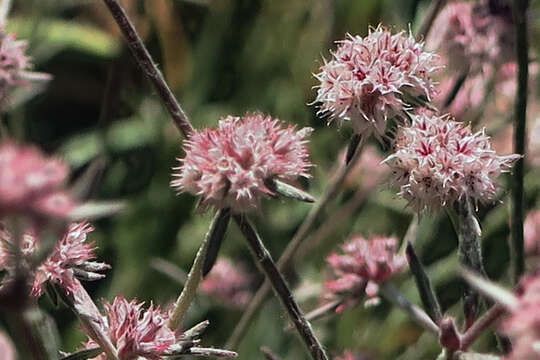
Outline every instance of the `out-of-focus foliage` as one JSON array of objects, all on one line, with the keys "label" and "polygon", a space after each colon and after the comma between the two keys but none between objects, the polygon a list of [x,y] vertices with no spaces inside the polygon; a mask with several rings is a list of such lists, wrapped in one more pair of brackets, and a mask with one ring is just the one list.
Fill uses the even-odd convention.
[{"label": "out-of-focus foliage", "polygon": [[[105,280],[89,285],[94,298],[112,299],[116,295],[170,304],[178,294],[182,286],[151,267],[153,257],[164,258],[187,271],[210,222],[212,214],[196,212],[194,198],[188,195],[176,196],[169,186],[171,170],[181,152],[179,135],[153,91],[132,60],[113,20],[101,1],[17,0],[7,28],[27,40],[37,70],[53,74],[54,79],[43,92],[12,99],[10,110],[2,120],[18,139],[39,144],[49,151],[59,151],[79,176],[92,164],[98,163],[102,174],[91,197],[103,199],[125,199],[128,205],[123,213],[95,224],[97,229],[92,238],[98,242],[102,259],[113,267]],[[317,117],[313,102],[315,80],[313,76],[335,42],[347,33],[366,34],[369,25],[384,24],[397,30],[417,27],[429,1],[397,0],[127,0],[123,1],[150,50],[197,128],[214,125],[220,117],[259,109],[291,123],[315,128],[310,146],[314,164],[313,179],[304,185],[318,198],[335,170],[339,153],[346,144],[350,134],[347,126],[339,130]],[[341,353],[346,348],[381,359],[434,359],[438,353],[436,339],[423,332],[400,311],[383,302],[375,308],[356,308],[313,325],[331,355]],[[288,276],[306,311],[320,304],[320,283],[326,278],[324,258],[352,233],[394,235],[402,238],[413,215],[404,202],[395,198],[395,191],[381,180],[375,190],[367,191],[361,206],[350,217],[338,219],[338,226],[300,257]],[[456,238],[446,216],[422,217],[416,245],[442,301],[443,310],[459,314],[460,282],[457,276]],[[286,316],[273,298],[255,319],[239,349],[240,359],[262,358],[258,347],[266,345],[286,359],[306,358],[300,342],[284,330]],[[283,200],[265,202],[262,214],[252,216],[273,255],[278,257],[312,205]],[[485,236],[483,245],[488,273],[504,282],[508,260],[508,206],[499,203],[479,210]],[[222,345],[236,324],[242,312],[224,307],[201,294],[188,316],[188,325],[207,318],[213,323],[206,340],[209,344]],[[237,229],[231,225],[222,253],[245,265],[258,281],[262,280]],[[73,350],[84,337],[70,312],[49,308],[57,318],[65,350]],[[530,169],[526,178],[527,208],[534,207],[540,187],[540,169]],[[323,219],[331,217],[362,188],[350,184],[347,190],[329,206]],[[410,275],[402,275],[398,285],[411,301],[419,304],[419,297]],[[493,348],[494,339],[488,337],[478,345],[479,349]],[[532,40],[537,39],[537,19],[533,16]],[[532,11],[537,14],[539,1],[533,1]],[[387,150],[374,143],[381,155]],[[510,117],[488,121],[510,121]],[[369,181],[370,169],[363,174]]]}]

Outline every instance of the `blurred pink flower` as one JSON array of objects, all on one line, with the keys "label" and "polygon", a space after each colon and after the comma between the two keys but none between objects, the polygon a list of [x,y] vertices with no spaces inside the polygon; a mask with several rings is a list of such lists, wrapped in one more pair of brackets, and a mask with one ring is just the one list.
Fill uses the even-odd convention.
[{"label": "blurred pink flower", "polygon": [[250,288],[252,284],[252,279],[245,271],[242,266],[233,263],[227,259],[221,258],[216,263],[211,271],[206,277],[200,286],[202,292],[224,304],[234,308],[242,308],[247,305],[252,296]]},{"label": "blurred pink flower", "polygon": [[535,360],[540,358],[540,277],[537,275],[528,275],[521,282],[519,291],[520,293],[518,304],[515,309],[511,310],[510,316],[501,323],[501,330],[509,336],[512,341],[512,352],[503,359],[510,360]]},{"label": "blurred pink flower", "polygon": [[67,216],[74,206],[74,200],[61,188],[68,176],[68,166],[60,160],[44,155],[40,150],[31,146],[21,146],[9,141],[2,141],[0,145],[0,218],[9,213],[22,213],[34,216],[47,216],[62,217]]},{"label": "blurred pink flower", "polygon": [[206,129],[194,132],[189,139],[184,142],[185,157],[180,162],[171,185],[176,190],[202,196],[202,206],[213,206],[219,209],[229,207],[235,212],[244,212],[258,207],[262,196],[274,194],[266,185],[267,180],[277,179],[290,182],[301,176],[309,177],[308,169],[312,166],[309,160],[306,137],[311,133],[311,127],[297,131],[294,126],[283,127],[279,120],[259,113],[253,113],[240,117],[229,116],[219,121],[218,129]]},{"label": "blurred pink flower", "polygon": [[[160,310],[159,307],[155,307],[151,304],[147,310],[143,308],[144,303],[138,303],[135,301],[129,301],[120,296],[116,296],[112,304],[105,301],[104,305],[106,314],[104,318],[105,330],[116,349],[120,360],[133,360],[141,358],[152,360],[161,360],[162,356],[176,341],[176,335],[167,325],[167,315]],[[91,339],[86,345],[87,348],[93,348],[97,346]],[[105,353],[93,359],[95,360],[106,360]]]},{"label": "blurred pink flower", "polygon": [[532,255],[540,256],[540,210],[534,210],[527,215],[524,224],[524,231],[525,249],[527,254]]},{"label": "blurred pink flower", "polygon": [[438,209],[442,206],[450,206],[456,201],[464,197],[469,197],[477,202],[488,202],[495,200],[498,187],[496,180],[501,173],[510,169],[513,164],[520,156],[514,155],[499,156],[492,150],[489,138],[484,131],[472,133],[471,129],[462,123],[451,120],[446,116],[413,115],[411,126],[399,128],[396,135],[395,152],[385,160],[393,171],[395,183],[401,188],[400,194],[417,211]]},{"label": "blurred pink flower", "polygon": [[455,1],[448,3],[436,19],[433,26],[438,31],[432,31],[426,42],[426,46],[431,49],[436,49],[445,58],[450,71],[473,74],[483,71],[486,64],[501,64],[510,60],[513,54],[513,28],[510,14],[490,8],[486,1],[479,2]]},{"label": "blurred pink flower", "polygon": [[365,356],[361,356],[355,355],[352,351],[346,350],[343,354],[342,356],[338,356],[333,359],[336,360],[367,360],[371,358]]},{"label": "blurred pink flower", "polygon": [[[34,272],[32,278],[32,295],[38,297],[42,295],[45,282],[49,281],[59,284],[68,292],[72,292],[77,285],[76,279],[91,281],[101,279],[104,275],[98,272],[109,269],[109,265],[94,261],[96,248],[93,243],[87,242],[87,234],[94,230],[90,224],[84,222],[70,225],[68,230],[64,236],[55,246],[52,252]],[[15,266],[14,244],[10,234],[5,230],[0,230],[0,268],[12,272]],[[22,247],[22,254],[25,261],[31,262],[39,247],[39,241],[33,233],[24,233]]]},{"label": "blurred pink flower", "polygon": [[17,358],[14,345],[13,344],[11,340],[5,333],[1,332],[0,333],[0,356],[2,360],[16,360]]},{"label": "blurred pink flower", "polygon": [[[381,163],[384,158],[380,155],[375,146],[369,145],[365,145],[359,159],[347,177],[344,184],[346,187],[355,189],[359,188],[366,193],[372,191],[376,186],[380,184],[382,179],[389,173],[388,167]],[[344,162],[346,152],[343,152],[342,157]]]},{"label": "blurred pink flower", "polygon": [[[392,237],[372,236],[367,240],[360,236],[356,236],[342,246],[342,254],[333,253],[326,259],[336,279],[325,283],[328,298],[349,298],[355,302],[363,297],[364,293],[371,297],[375,297],[378,292],[379,285],[404,270],[406,263],[405,257],[396,253],[397,247],[397,239]],[[342,306],[338,311],[344,310]]]},{"label": "blurred pink flower", "polygon": [[385,135],[387,119],[411,108],[408,98],[424,97],[428,99],[433,95],[434,87],[431,76],[438,68],[435,64],[435,54],[424,51],[423,45],[417,42],[411,34],[407,36],[403,31],[393,35],[380,25],[365,37],[348,35],[347,39],[338,42],[338,48],[332,55],[332,60],[326,61],[315,76],[320,82],[315,102],[320,104],[319,113],[329,115],[329,120],[351,121],[356,133],[366,135],[375,134],[379,139]]}]

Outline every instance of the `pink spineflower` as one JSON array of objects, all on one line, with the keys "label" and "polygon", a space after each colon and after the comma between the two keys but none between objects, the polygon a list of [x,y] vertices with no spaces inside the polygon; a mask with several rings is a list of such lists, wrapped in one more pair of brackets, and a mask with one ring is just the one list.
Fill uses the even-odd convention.
[{"label": "pink spineflower", "polygon": [[535,360],[540,358],[540,277],[537,275],[530,275],[523,279],[520,286],[520,293],[517,306],[510,311],[510,316],[501,323],[501,330],[509,336],[512,341],[512,352],[503,359],[510,360]]},{"label": "pink spineflower", "polygon": [[463,73],[476,74],[482,71],[486,65],[495,64],[501,64],[509,60],[513,51],[513,28],[511,18],[511,11],[503,11],[490,8],[486,1],[480,3],[465,1],[455,1],[448,4],[440,13],[433,26],[438,31],[432,31],[426,42],[428,47],[437,49],[446,58],[450,70]]},{"label": "pink spineflower", "polygon": [[435,64],[436,55],[425,51],[422,44],[417,42],[412,35],[401,32],[393,35],[380,25],[375,29],[371,29],[366,37],[348,35],[347,39],[338,42],[338,46],[330,61],[326,61],[315,76],[320,82],[315,102],[320,104],[320,113],[327,115],[332,119],[352,121],[355,132],[366,136],[372,133],[379,138],[384,136],[388,119],[411,108],[411,99],[420,98],[430,99],[434,91],[434,85],[430,76],[439,69]]},{"label": "pink spineflower", "polygon": [[63,217],[67,216],[74,206],[74,201],[62,187],[68,177],[68,166],[60,160],[52,157],[48,157],[35,147],[18,145],[12,142],[5,141],[0,143],[0,218],[9,213],[23,213],[28,215],[41,217],[46,216]]},{"label": "pink spineflower", "polygon": [[498,156],[492,149],[489,138],[484,131],[473,133],[470,128],[462,123],[451,120],[446,116],[413,115],[411,126],[399,128],[396,135],[395,152],[385,160],[393,171],[395,182],[401,189],[400,194],[416,210],[436,210],[443,206],[450,206],[457,200],[468,197],[477,202],[488,202],[495,200],[498,187],[496,180],[501,173],[509,170],[513,164],[521,156],[517,155]]},{"label": "pink spineflower", "polygon": [[[144,303],[138,303],[135,301],[129,301],[118,295],[112,303],[105,302],[104,304],[106,315],[104,319],[105,332],[116,349],[120,360],[135,360],[141,358],[152,360],[160,360],[165,353],[176,341],[176,334],[167,325],[167,316],[159,307],[155,307],[151,304],[149,308],[145,309],[143,307]],[[91,339],[86,345],[87,348],[93,348],[97,346]],[[105,360],[107,355],[101,354],[93,360]]]},{"label": "pink spineflower", "polygon": [[[91,281],[101,279],[105,275],[98,273],[110,267],[106,264],[95,261],[95,245],[87,241],[87,234],[94,230],[90,224],[84,222],[70,225],[68,230],[64,236],[55,246],[52,252],[45,260],[33,273],[31,295],[38,297],[43,293],[44,285],[48,280],[63,287],[67,292],[72,292],[78,284],[76,279]],[[15,266],[15,259],[12,239],[8,231],[0,231],[0,268],[12,272]],[[22,256],[25,261],[31,261],[39,246],[39,241],[35,235],[27,232],[23,235],[22,250]]]},{"label": "pink spineflower", "polygon": [[528,214],[525,220],[524,227],[524,231],[525,249],[527,254],[532,255],[540,256],[540,210],[534,210]]},{"label": "pink spineflower", "polygon": [[258,207],[261,197],[274,194],[267,186],[267,182],[275,179],[290,182],[301,176],[309,177],[308,169],[312,166],[309,160],[306,137],[311,133],[311,127],[297,131],[294,126],[283,127],[279,120],[259,113],[253,113],[240,117],[229,116],[219,121],[218,129],[206,129],[194,132],[189,139],[184,142],[185,157],[180,159],[181,165],[177,168],[170,186],[180,191],[202,196],[201,206],[213,206],[218,209],[229,207],[235,212],[242,212]]},{"label": "pink spineflower", "polygon": [[247,305],[252,295],[250,288],[252,283],[252,279],[244,270],[241,266],[232,263],[230,260],[222,258],[218,260],[210,272],[203,281],[200,286],[201,291],[214,298],[220,302],[234,308],[242,308]]},{"label": "pink spineflower", "polygon": [[0,333],[0,350],[1,358],[4,360],[16,360],[17,358],[14,345],[13,344],[11,340],[5,333],[1,332]]},{"label": "pink spineflower", "polygon": [[[355,304],[358,298],[362,298],[364,293],[372,298],[376,296],[378,292],[379,286],[404,269],[406,262],[405,257],[396,253],[397,247],[397,239],[392,237],[373,236],[368,240],[360,236],[356,236],[342,246],[342,254],[333,253],[326,259],[335,277],[335,280],[327,281],[325,287],[330,298],[339,297],[351,298]],[[339,311],[343,310],[343,306],[337,310]]]}]

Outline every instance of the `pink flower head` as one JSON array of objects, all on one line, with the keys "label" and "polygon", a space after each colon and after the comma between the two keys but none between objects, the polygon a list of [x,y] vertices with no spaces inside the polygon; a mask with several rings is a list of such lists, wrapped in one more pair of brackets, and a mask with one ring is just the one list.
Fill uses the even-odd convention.
[{"label": "pink flower head", "polygon": [[[105,324],[105,330],[116,349],[120,360],[135,360],[141,358],[153,360],[161,360],[162,356],[176,341],[176,334],[167,325],[167,315],[161,311],[159,307],[155,307],[152,305],[146,309],[143,308],[144,303],[138,303],[135,301],[129,301],[120,296],[116,296],[112,304],[105,301],[104,306],[106,311]],[[96,347],[97,345],[91,339],[86,347]],[[105,360],[106,356],[103,354],[94,359],[97,360]]]},{"label": "pink flower head", "polygon": [[504,358],[507,360],[534,360],[540,358],[540,277],[536,275],[525,276],[520,285],[521,289],[518,304],[514,309],[511,309],[510,316],[501,323],[501,330],[508,335],[512,341],[513,352]]},{"label": "pink flower head", "polygon": [[338,42],[338,46],[330,61],[326,61],[315,76],[320,82],[315,102],[320,104],[320,113],[329,115],[330,119],[347,120],[352,121],[356,133],[368,135],[373,133],[380,138],[385,134],[387,119],[402,113],[411,107],[407,99],[422,97],[428,99],[433,95],[434,85],[430,76],[439,68],[435,66],[435,55],[424,51],[423,45],[417,42],[412,35],[401,32],[393,35],[387,30],[380,26],[375,29],[371,29],[366,37],[348,35],[347,39]]},{"label": "pink flower head", "polygon": [[58,284],[65,288],[68,292],[72,292],[75,286],[74,281],[75,278],[82,280],[92,281],[104,278],[106,276],[98,272],[111,268],[109,265],[95,261],[96,257],[95,252],[96,248],[94,244],[87,241],[87,234],[95,229],[87,222],[71,224],[68,230],[62,239],[56,245],[50,256],[36,269],[32,291],[33,296],[39,296],[42,294],[44,283],[50,281]]},{"label": "pink flower head", "polygon": [[57,158],[48,157],[35,147],[27,146],[21,146],[11,142],[4,141],[0,143],[0,217],[9,213],[23,213],[32,215],[62,217],[67,216],[74,206],[74,200],[61,188],[68,175],[68,166]]},{"label": "pink flower head", "polygon": [[[44,285],[48,280],[63,287],[69,292],[73,292],[77,285],[76,279],[91,281],[100,279],[105,276],[98,272],[108,269],[110,265],[94,261],[96,247],[91,243],[87,242],[87,234],[94,229],[89,223],[72,223],[63,238],[56,244],[54,249],[41,265],[37,267],[32,277],[32,295],[37,297],[42,296]],[[0,269],[5,270],[11,273],[15,267],[15,257],[13,241],[9,232],[0,228]],[[31,262],[39,247],[40,240],[32,232],[28,232],[23,235],[22,246],[22,256],[25,261]]]},{"label": "pink flower head", "polygon": [[0,27],[0,98],[4,98],[7,90],[11,87],[18,86],[26,84],[23,73],[31,67],[30,60],[25,54],[27,44],[26,41],[17,40],[15,34],[6,33],[4,29]]},{"label": "pink flower head", "polygon": [[200,289],[209,296],[213,297],[220,302],[234,308],[242,308],[247,305],[252,295],[250,288],[252,283],[252,279],[244,270],[241,266],[233,264],[229,259],[219,259],[214,266],[212,270],[207,276],[201,284]]},{"label": "pink flower head", "polygon": [[430,48],[438,48],[439,52],[446,57],[450,70],[475,74],[482,70],[485,64],[501,64],[510,59],[509,54],[513,54],[513,28],[510,15],[512,11],[502,11],[490,8],[486,1],[481,3],[465,1],[455,1],[449,3],[440,13],[433,26],[438,31],[432,31],[427,41]]},{"label": "pink flower head", "polygon": [[535,210],[528,214],[525,220],[524,227],[524,231],[525,249],[527,254],[540,256],[540,210]]},{"label": "pink flower head", "polygon": [[487,202],[495,199],[498,187],[496,180],[501,173],[509,170],[513,164],[521,156],[517,155],[498,156],[492,149],[489,138],[484,131],[473,133],[470,128],[462,123],[451,120],[446,116],[413,115],[411,126],[399,128],[396,137],[395,152],[385,160],[393,171],[395,181],[401,188],[400,195],[406,199],[415,210],[420,211],[426,209],[436,210],[442,206],[450,206],[457,200],[466,196],[478,202]]},{"label": "pink flower head", "polygon": [[312,130],[308,127],[298,131],[292,126],[283,127],[278,120],[257,112],[240,117],[229,116],[219,121],[218,129],[206,129],[194,132],[189,139],[184,142],[185,157],[180,160],[181,164],[176,170],[171,186],[180,191],[202,196],[202,206],[213,206],[217,208],[230,207],[235,213],[258,207],[261,197],[274,194],[266,185],[267,180],[277,179],[287,181],[294,181],[298,176],[309,177],[308,169],[312,166],[309,160],[306,138]]},{"label": "pink flower head", "polygon": [[373,236],[368,240],[360,236],[356,236],[342,246],[342,254],[333,253],[326,259],[335,276],[335,280],[327,281],[325,285],[330,297],[362,297],[364,292],[370,297],[375,297],[378,292],[379,284],[383,283],[395,275],[403,270],[406,263],[405,257],[396,253],[397,245],[397,239],[392,237]]}]

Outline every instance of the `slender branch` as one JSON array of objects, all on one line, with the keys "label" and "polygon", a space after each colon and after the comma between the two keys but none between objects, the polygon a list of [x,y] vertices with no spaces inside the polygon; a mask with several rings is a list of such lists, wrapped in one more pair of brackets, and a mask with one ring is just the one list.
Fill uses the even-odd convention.
[{"label": "slender branch", "polygon": [[474,343],[479,336],[483,334],[483,332],[493,325],[502,315],[506,312],[504,306],[497,304],[493,306],[468,329],[463,335],[461,339],[461,350],[465,351],[470,346]]},{"label": "slender branch", "polygon": [[235,352],[221,349],[209,348],[196,347],[192,347],[187,349],[185,353],[187,355],[206,357],[217,357],[236,358],[238,354]]},{"label": "slender branch", "polygon": [[[514,127],[514,153],[525,155],[526,121],[528,81],[528,50],[527,17],[528,0],[513,0],[513,17],[515,26],[516,40],[516,46],[518,69],[517,80],[518,86],[515,104]],[[511,246],[511,251],[513,266],[513,277],[516,284],[523,273],[525,268],[524,253],[523,223],[524,211],[524,158],[520,158],[516,163],[514,170],[514,175],[512,181]]]},{"label": "slender branch", "polygon": [[263,354],[266,359],[269,360],[281,360],[281,358],[277,355],[270,349],[264,346],[260,348],[260,350]]},{"label": "slender branch", "polygon": [[117,0],[103,0],[107,6],[127,41],[129,47],[136,62],[143,72],[152,83],[155,89],[173,120],[176,125],[185,138],[188,138],[193,129],[190,120],[176,99],[157,66],[154,62],[132,23],[126,13]]},{"label": "slender branch", "polygon": [[[279,270],[282,271],[290,264],[299,248],[307,238],[307,235],[315,228],[317,220],[327,205],[335,198],[346,178],[353,168],[360,157],[365,141],[363,141],[356,147],[356,151],[348,164],[341,164],[336,173],[323,194],[301,225],[283,252],[277,263]],[[263,304],[267,297],[270,290],[270,285],[267,279],[256,293],[248,305],[241,318],[227,342],[225,347],[233,349],[237,348],[248,328],[251,321]]]},{"label": "slender branch", "polygon": [[436,17],[445,4],[447,0],[432,0],[426,15],[417,33],[417,37],[421,39],[425,39],[427,37]]},{"label": "slender branch", "polygon": [[243,234],[258,264],[270,282],[276,294],[287,311],[298,332],[311,355],[314,360],[327,360],[328,358],[320,343],[313,332],[310,324],[305,318],[285,280],[262,241],[259,235],[254,228],[243,215],[234,215],[235,220]]},{"label": "slender branch", "polygon": [[[306,320],[311,321],[317,320],[330,315],[336,314],[335,310],[344,303],[345,299],[339,299],[325,304],[309,312],[305,315]],[[288,325],[285,329],[285,331],[289,331],[293,329],[293,325]]]}]

